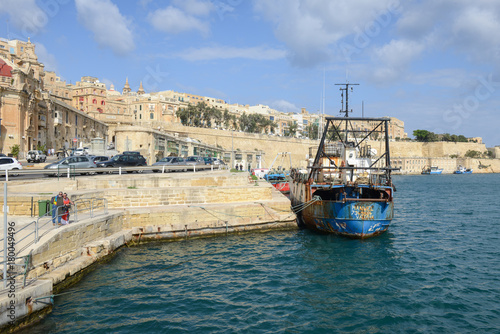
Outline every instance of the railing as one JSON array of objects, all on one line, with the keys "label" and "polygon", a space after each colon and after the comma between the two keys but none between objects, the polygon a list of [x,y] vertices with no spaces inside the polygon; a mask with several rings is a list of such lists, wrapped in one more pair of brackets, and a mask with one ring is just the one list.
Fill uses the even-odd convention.
[{"label": "railing", "polygon": [[207,171],[226,170],[230,168],[226,165],[213,165],[181,166],[159,165],[161,166],[149,166],[127,167],[112,167],[90,168],[81,168],[67,167],[55,169],[34,169],[12,170],[4,170],[5,181],[9,181],[12,176],[22,175],[41,174],[49,176],[64,177],[71,178],[78,174],[85,175],[106,174],[118,173],[120,176],[124,173],[134,173],[132,172],[142,173],[145,171],[156,171],[162,173],[167,173],[173,171],[181,171],[192,172]]},{"label": "railing", "polygon": [[[22,246],[16,250],[16,256],[31,246],[35,244],[44,236],[53,230],[63,225],[58,225],[67,212],[58,213],[58,207],[53,207],[49,212],[15,231],[16,239],[16,245]],[[74,206],[72,206],[68,213],[68,223],[75,223],[82,220],[95,217],[99,215],[108,213],[108,203],[106,198],[81,198],[74,201]],[[4,249],[0,249],[0,253],[3,256]],[[3,236],[0,240],[0,244],[3,243]],[[70,220],[71,215],[74,215],[74,219]]]},{"label": "railing", "polygon": [[[0,287],[0,294],[5,293],[9,290],[13,288],[11,285],[17,285],[23,288],[27,285],[27,276],[32,266],[31,261],[31,251],[28,255],[17,257],[10,258],[6,261],[1,261],[0,264],[4,269],[1,280],[3,283]],[[16,282],[18,277],[22,277],[22,283],[20,284]],[[22,269],[20,271],[16,269]],[[30,280],[34,281],[35,279]]]}]

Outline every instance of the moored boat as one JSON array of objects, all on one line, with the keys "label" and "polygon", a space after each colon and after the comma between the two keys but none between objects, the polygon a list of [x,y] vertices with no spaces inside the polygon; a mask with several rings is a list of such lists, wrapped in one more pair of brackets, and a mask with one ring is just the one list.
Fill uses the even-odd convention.
[{"label": "moored boat", "polygon": [[[271,165],[267,174],[265,174],[263,178],[270,183],[278,190],[284,194],[288,194],[290,191],[289,181],[290,171],[284,168],[284,162],[287,156],[290,158],[289,164],[291,169],[291,156],[290,152],[282,152],[277,154]],[[281,160],[278,166],[274,168],[276,162],[279,157],[281,157]]]},{"label": "moored boat", "polygon": [[473,169],[466,168],[460,165],[459,165],[457,169],[457,170],[454,171],[453,174],[472,174],[473,170]]},{"label": "moored boat", "polygon": [[424,167],[421,173],[421,174],[426,175],[442,174],[443,170],[436,166],[433,166],[429,167]]},{"label": "moored boat", "polygon": [[[396,169],[390,167],[390,157],[388,127],[390,118],[359,118],[349,117],[348,96],[351,84],[345,84],[345,88],[340,88],[346,97],[345,117],[326,117],[326,123],[316,155],[306,174],[292,168],[290,184],[290,197],[300,225],[313,230],[356,238],[365,238],[375,236],[387,230],[393,218],[394,212],[393,196],[395,189],[392,183],[391,172]],[[371,147],[366,140],[371,137],[383,137],[386,145],[381,145],[381,154]]]}]

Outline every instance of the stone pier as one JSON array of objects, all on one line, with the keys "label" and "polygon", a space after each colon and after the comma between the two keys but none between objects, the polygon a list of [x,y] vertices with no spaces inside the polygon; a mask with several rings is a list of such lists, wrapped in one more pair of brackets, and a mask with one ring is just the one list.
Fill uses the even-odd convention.
[{"label": "stone pier", "polygon": [[[9,298],[7,290],[0,291],[0,322],[3,332],[8,332],[38,320],[51,310],[50,297],[57,293],[90,270],[93,264],[109,256],[122,246],[155,240],[171,240],[255,231],[282,229],[296,229],[295,214],[291,211],[289,200],[265,181],[251,181],[247,172],[214,171],[209,172],[136,175],[101,175],[90,177],[80,177],[76,179],[53,179],[37,181],[35,187],[32,181],[8,182],[9,221],[17,221],[21,225],[36,218],[27,217],[33,212],[38,213],[38,200],[46,200],[61,190],[67,192],[73,201],[85,198],[106,198],[108,210],[95,211],[92,218],[80,213],[78,221],[59,228],[50,226],[41,239],[21,252],[20,256],[31,254],[26,288],[17,281],[16,298]],[[10,322],[8,305],[16,304],[15,325]]]}]

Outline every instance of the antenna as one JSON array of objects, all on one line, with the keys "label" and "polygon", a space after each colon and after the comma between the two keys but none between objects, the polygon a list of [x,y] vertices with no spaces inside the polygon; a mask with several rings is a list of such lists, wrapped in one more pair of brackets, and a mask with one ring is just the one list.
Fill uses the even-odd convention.
[{"label": "antenna", "polygon": [[[348,117],[349,112],[354,112],[351,110],[349,110],[348,101],[349,89],[349,87],[352,93],[353,91],[353,87],[351,86],[358,85],[360,84],[349,84],[348,82],[344,84],[334,84],[336,85],[345,86],[345,88],[340,88],[342,96],[343,98],[343,94],[345,91],[345,110],[342,110],[339,112],[344,113],[345,113],[345,117]],[[343,100],[342,102],[342,109],[343,107]]]}]

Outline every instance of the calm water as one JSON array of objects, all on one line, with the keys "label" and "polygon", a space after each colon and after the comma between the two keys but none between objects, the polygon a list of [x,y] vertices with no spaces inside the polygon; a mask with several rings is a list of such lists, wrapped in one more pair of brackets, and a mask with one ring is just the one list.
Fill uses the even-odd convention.
[{"label": "calm water", "polygon": [[474,175],[396,176],[396,217],[388,232],[371,240],[362,241],[314,234],[307,231],[276,232],[157,244],[125,249],[109,262],[101,265],[78,284],[65,292],[74,292],[56,298],[54,312],[40,324],[30,329],[29,333],[328,333],[336,332],[383,333],[401,332],[408,333],[500,333],[500,200],[500,175]]}]

